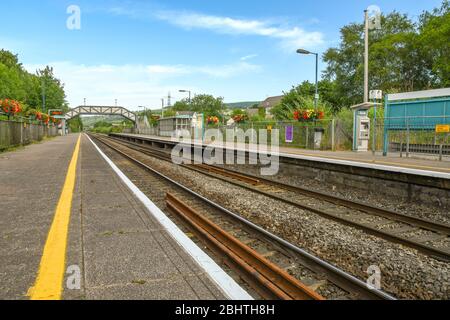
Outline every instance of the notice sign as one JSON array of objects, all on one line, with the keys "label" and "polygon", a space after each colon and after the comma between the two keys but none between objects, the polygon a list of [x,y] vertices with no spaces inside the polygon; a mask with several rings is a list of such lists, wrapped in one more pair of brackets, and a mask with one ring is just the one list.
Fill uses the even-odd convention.
[{"label": "notice sign", "polygon": [[50,108],[49,113],[50,116],[55,118],[56,119],[65,119],[63,110],[57,109],[51,109]]},{"label": "notice sign", "polygon": [[292,143],[293,141],[294,131],[294,127],[291,125],[285,127],[285,142],[288,143]]},{"label": "notice sign", "polygon": [[436,133],[450,133],[450,125],[436,125]]},{"label": "notice sign", "polygon": [[54,116],[63,115],[63,111],[61,110],[49,110],[49,112],[50,116]]}]

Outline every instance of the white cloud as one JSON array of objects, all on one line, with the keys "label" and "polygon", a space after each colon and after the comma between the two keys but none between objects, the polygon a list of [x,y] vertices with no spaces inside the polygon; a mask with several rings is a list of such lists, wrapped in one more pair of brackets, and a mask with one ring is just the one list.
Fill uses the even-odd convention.
[{"label": "white cloud", "polygon": [[[194,78],[202,77],[219,78],[230,78],[252,72],[257,72],[262,69],[258,66],[241,61],[236,63],[227,65],[211,66],[165,65],[96,65],[90,66],[82,64],[76,64],[69,62],[59,62],[49,63],[54,69],[55,74],[65,85],[68,100],[71,107],[82,105],[84,97],[88,99],[88,104],[109,105],[114,104],[114,99],[118,99],[120,105],[133,109],[140,105],[157,107],[161,104],[160,99],[169,92],[176,94],[180,88],[191,89],[194,93],[199,90],[193,87],[187,88],[179,78],[179,84],[174,83],[175,79],[188,75]],[[33,72],[44,67],[46,65],[24,65],[28,71]]]},{"label": "white cloud", "polygon": [[151,65],[146,68],[150,73],[163,75],[168,76],[184,75],[195,74],[200,74],[213,77],[222,78],[228,78],[249,72],[259,72],[262,67],[242,61],[234,64],[223,65],[217,66],[198,66],[176,65]]},{"label": "white cloud", "polygon": [[258,54],[249,54],[251,55],[247,55],[240,58],[241,61],[245,61],[258,57]]},{"label": "white cloud", "polygon": [[284,49],[292,51],[300,47],[310,48],[322,44],[324,38],[322,32],[308,32],[299,27],[288,27],[273,23],[268,21],[239,19],[195,13],[171,11],[163,11],[156,14],[156,18],[186,29],[207,29],[219,33],[225,34],[252,35],[275,38],[281,40],[281,45]]}]

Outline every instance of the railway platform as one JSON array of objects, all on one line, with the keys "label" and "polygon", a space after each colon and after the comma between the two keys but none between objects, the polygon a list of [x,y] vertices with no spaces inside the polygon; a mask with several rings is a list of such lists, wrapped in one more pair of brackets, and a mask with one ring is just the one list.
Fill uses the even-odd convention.
[{"label": "railway platform", "polygon": [[[306,150],[297,148],[283,147],[279,147],[279,155],[283,158],[299,159],[334,164],[392,171],[390,172],[413,173],[417,173],[425,175],[433,176],[437,173],[436,177],[441,175],[438,173],[443,173],[450,178],[450,157],[444,157],[442,162],[435,159],[423,157],[400,157],[399,154],[392,153],[387,156],[383,156],[382,153],[378,153],[374,156],[371,152],[331,151],[311,150]],[[169,137],[135,134],[124,134],[113,134],[118,136],[141,139],[163,143],[174,144],[175,140]],[[258,150],[257,145],[238,144],[235,149]],[[202,144],[202,141],[195,141],[194,144]]]},{"label": "railway platform", "polygon": [[29,146],[21,150],[0,155],[0,231],[0,299],[178,299],[182,300],[235,299],[252,299],[246,292],[180,230],[119,171],[85,134],[73,134],[42,143]]},{"label": "railway platform", "polygon": [[[373,156],[366,153],[311,151],[280,147],[279,152],[268,151],[271,155],[264,160],[270,158],[269,165],[275,168],[275,179],[282,177],[290,179],[293,184],[306,180],[318,182],[326,192],[333,192],[337,190],[353,190],[382,197],[388,198],[395,202],[402,201],[406,203],[424,203],[432,205],[439,205],[450,206],[450,161],[436,161],[420,159]],[[136,144],[158,149],[165,152],[170,152],[179,142],[175,139],[145,135],[129,134],[110,134],[113,138]],[[264,175],[263,170],[266,165],[260,160],[257,165],[251,165],[246,161],[247,165],[230,165],[223,152],[223,161],[236,170],[255,175]],[[256,152],[259,157],[267,151],[258,150],[257,146],[236,144],[231,150],[239,157],[238,151],[243,152],[248,156]],[[206,144],[200,142],[192,141],[190,148],[206,148]],[[229,149],[227,145],[223,146],[219,141],[214,147]],[[190,142],[184,142],[185,147]]]}]

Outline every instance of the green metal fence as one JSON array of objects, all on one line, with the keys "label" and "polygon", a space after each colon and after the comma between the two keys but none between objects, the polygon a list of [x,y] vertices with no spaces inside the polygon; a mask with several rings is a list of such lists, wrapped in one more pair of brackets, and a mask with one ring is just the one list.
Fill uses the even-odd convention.
[{"label": "green metal fence", "polygon": [[[336,119],[326,119],[322,120],[308,122],[290,121],[282,121],[248,122],[236,124],[232,126],[217,125],[213,126],[209,126],[205,129],[218,129],[225,138],[226,130],[240,130],[246,131],[252,129],[257,133],[262,129],[268,130],[267,143],[272,143],[272,138],[270,134],[271,130],[279,130],[279,138],[278,145],[284,147],[290,147],[315,150],[347,150],[351,148],[352,140],[352,131],[351,124],[346,124],[344,121]],[[321,131],[321,137],[320,142],[316,133]],[[267,141],[262,141],[258,139],[257,143],[264,143]],[[291,131],[291,135],[286,135],[287,131]],[[245,140],[248,144],[249,139]]]}]

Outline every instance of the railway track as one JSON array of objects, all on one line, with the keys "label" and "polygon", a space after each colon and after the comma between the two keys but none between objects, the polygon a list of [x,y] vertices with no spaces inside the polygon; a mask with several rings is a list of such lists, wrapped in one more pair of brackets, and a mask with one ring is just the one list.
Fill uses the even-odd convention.
[{"label": "railway track", "polygon": [[[114,153],[151,174],[145,175],[128,172],[135,183],[157,203],[161,208],[165,207],[170,214],[175,214],[176,220],[182,223],[187,232],[191,232],[206,243],[216,258],[238,273],[257,293],[260,297],[271,299],[308,299],[321,300],[323,291],[327,293],[324,297],[330,299],[395,299],[382,291],[367,287],[366,283],[278,237],[236,214],[204,197],[190,190],[188,186],[184,186],[159,172],[146,163],[141,151],[133,149],[109,138],[94,136],[94,138]],[[150,182],[153,188],[148,188]],[[238,261],[230,257],[237,257]],[[221,246],[225,251],[219,250]]]},{"label": "railway track", "polygon": [[274,298],[286,300],[323,300],[323,298],[312,289],[304,284],[251,248],[224,230],[211,220],[179,199],[171,193],[167,193],[167,198],[166,203],[169,208],[185,221],[204,242],[219,255],[227,257],[229,266],[240,271],[248,281],[253,284],[255,288],[259,289],[260,294],[269,299]]},{"label": "railway track", "polygon": [[[347,199],[309,189],[298,187],[224,168],[201,164],[203,165],[182,165],[184,167],[247,189],[252,191],[289,204],[304,210],[312,212],[328,219],[354,227],[381,238],[410,247],[430,256],[447,262],[450,261],[450,226],[428,220],[415,217],[356,201],[351,201]],[[116,141],[136,150],[165,161],[171,161],[169,153],[159,150],[151,149],[135,143],[115,138],[111,138]]]}]

